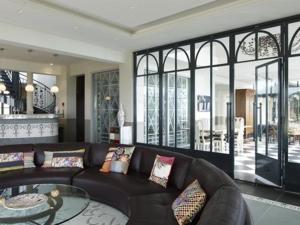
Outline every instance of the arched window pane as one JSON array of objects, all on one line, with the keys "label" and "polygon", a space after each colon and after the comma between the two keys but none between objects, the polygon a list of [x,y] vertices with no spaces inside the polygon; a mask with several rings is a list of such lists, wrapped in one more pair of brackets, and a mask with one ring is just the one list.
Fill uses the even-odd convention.
[{"label": "arched window pane", "polygon": [[147,74],[147,56],[145,55],[141,55],[143,56],[138,56],[137,59],[138,67],[137,71],[137,75],[143,75]]},{"label": "arched window pane", "polygon": [[175,69],[175,50],[169,50],[171,49],[163,51],[164,65],[164,71],[174,71]]},{"label": "arched window pane", "polygon": [[[225,38],[221,39],[218,39],[218,40],[213,42],[213,65],[225,64],[228,63],[228,56],[226,51],[228,51],[228,47],[227,47],[229,44],[229,38]],[[218,41],[222,42],[221,43],[217,42]]]},{"label": "arched window pane", "polygon": [[263,30],[264,31],[265,31],[271,34],[270,36],[269,34],[262,32],[258,32],[258,58],[262,59],[263,58],[277,57],[279,53],[278,45],[279,47],[280,45],[280,27],[273,27]]},{"label": "arched window pane", "polygon": [[[292,55],[296,54],[300,54],[300,29],[299,31],[300,26],[300,22],[295,23],[289,24],[289,35],[290,51]],[[292,44],[291,42],[294,35],[295,35],[295,39],[294,37]]]},{"label": "arched window pane", "polygon": [[244,61],[251,60],[255,60],[255,34],[253,34],[249,35],[246,39],[244,39],[248,33],[247,34],[243,33],[245,34],[236,35],[236,39],[237,57],[237,61]]},{"label": "arched window pane", "polygon": [[195,52],[197,59],[196,58],[197,66],[197,67],[208,66],[211,64],[210,60],[211,56],[210,51],[210,44],[208,41],[205,45],[205,42],[200,42],[202,43],[197,43],[195,47]]},{"label": "arched window pane", "polygon": [[158,60],[159,62],[158,57],[159,59],[158,54],[158,52],[154,52],[156,53],[152,53],[148,55],[148,73],[151,74],[158,73]]},{"label": "arched window pane", "polygon": [[183,47],[179,47],[181,48],[177,49],[177,70],[188,69],[189,69],[190,53],[190,46],[185,46]]}]

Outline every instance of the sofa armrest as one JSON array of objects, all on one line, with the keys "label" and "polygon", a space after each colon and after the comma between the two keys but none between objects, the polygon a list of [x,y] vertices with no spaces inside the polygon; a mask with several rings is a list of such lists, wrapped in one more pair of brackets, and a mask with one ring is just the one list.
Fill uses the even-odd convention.
[{"label": "sofa armrest", "polygon": [[240,225],[245,224],[248,209],[246,204],[239,190],[234,187],[230,186],[224,186],[219,188],[215,193],[209,200],[201,213],[201,215],[197,225]]}]

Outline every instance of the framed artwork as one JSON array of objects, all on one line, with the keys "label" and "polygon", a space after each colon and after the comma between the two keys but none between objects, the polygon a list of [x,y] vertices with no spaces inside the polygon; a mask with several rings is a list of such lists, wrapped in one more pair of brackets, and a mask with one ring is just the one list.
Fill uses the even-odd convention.
[{"label": "framed artwork", "polygon": [[211,98],[210,96],[198,95],[197,98],[197,108],[198,112],[209,112],[211,107]]}]

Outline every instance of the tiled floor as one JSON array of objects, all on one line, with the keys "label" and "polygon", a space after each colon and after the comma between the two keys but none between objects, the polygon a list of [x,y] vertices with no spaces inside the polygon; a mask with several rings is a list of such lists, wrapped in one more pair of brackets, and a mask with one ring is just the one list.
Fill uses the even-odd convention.
[{"label": "tiled floor", "polygon": [[240,181],[236,181],[242,192],[246,194],[255,196],[268,199],[271,200],[281,202],[288,204],[295,205],[300,207],[300,193],[296,193],[286,192],[283,190],[278,188],[256,184]]},{"label": "tiled floor", "polygon": [[[255,174],[255,142],[251,139],[244,140],[243,151],[241,152],[235,152],[235,178],[239,180],[247,181],[256,183],[260,183],[270,185],[275,185],[270,182],[256,175]],[[300,143],[296,142],[289,145],[289,162],[293,162],[300,163]],[[269,143],[269,147],[268,154],[269,157],[277,159],[278,157],[278,151],[277,144],[273,143]],[[261,142],[264,144],[260,144],[261,148],[258,149],[258,152],[265,152],[264,146],[265,142]]]},{"label": "tiled floor", "polygon": [[284,192],[283,190],[276,188],[270,187],[238,181],[236,182],[241,189],[244,197],[249,207],[250,212],[254,223],[254,225],[300,225],[300,194]]}]

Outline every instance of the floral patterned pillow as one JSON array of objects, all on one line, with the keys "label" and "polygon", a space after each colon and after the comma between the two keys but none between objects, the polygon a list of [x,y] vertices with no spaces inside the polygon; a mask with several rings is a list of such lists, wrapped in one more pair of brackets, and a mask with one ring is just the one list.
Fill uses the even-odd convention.
[{"label": "floral patterned pillow", "polygon": [[149,180],[150,180],[166,188],[167,187],[167,183],[170,175],[173,164],[175,160],[175,157],[168,157],[157,155],[155,160],[154,163]]},{"label": "floral patterned pillow", "polygon": [[60,151],[56,151],[52,152],[50,151],[46,151],[44,152],[45,156],[45,159],[43,167],[77,167],[82,168],[84,167],[83,162],[83,158],[85,153],[85,149],[78,149],[80,150]]},{"label": "floral patterned pillow", "polygon": [[13,153],[4,153],[0,154],[0,171],[6,171],[19,169],[23,169],[24,167],[24,156],[23,152],[17,152]]},{"label": "floral patterned pillow", "polygon": [[206,198],[207,198],[206,194],[202,188],[197,180],[196,180],[190,184],[175,200],[172,205],[172,207],[173,213],[179,225],[184,225],[192,222],[192,221],[195,217],[201,210],[204,206],[206,202]]},{"label": "floral patterned pillow", "polygon": [[100,170],[102,172],[115,172],[120,173],[127,174],[132,154],[133,154],[135,147],[111,147],[109,149],[104,162]]},{"label": "floral patterned pillow", "polygon": [[56,157],[52,159],[51,167],[76,167],[83,168],[83,158],[81,157]]}]

